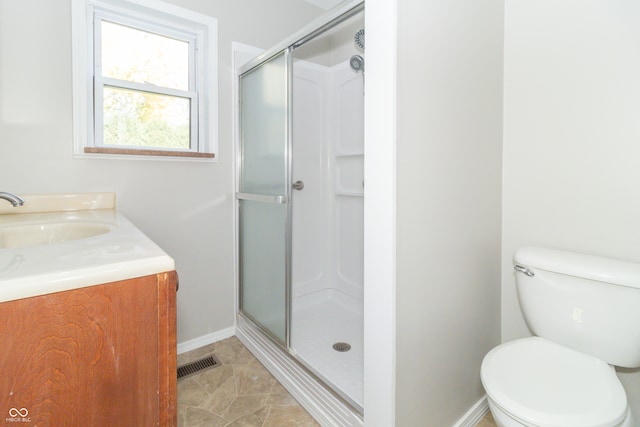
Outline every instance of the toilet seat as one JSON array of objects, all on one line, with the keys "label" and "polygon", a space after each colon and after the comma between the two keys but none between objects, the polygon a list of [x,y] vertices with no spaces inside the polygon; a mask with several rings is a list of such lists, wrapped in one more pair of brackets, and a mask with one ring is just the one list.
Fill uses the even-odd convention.
[{"label": "toilet seat", "polygon": [[539,337],[532,337],[505,343],[493,349],[484,358],[481,370],[481,379],[488,396],[498,406],[516,419],[538,426],[555,426],[594,427],[615,426],[622,422],[627,414],[627,398],[625,392],[612,367],[599,359],[559,345]]}]

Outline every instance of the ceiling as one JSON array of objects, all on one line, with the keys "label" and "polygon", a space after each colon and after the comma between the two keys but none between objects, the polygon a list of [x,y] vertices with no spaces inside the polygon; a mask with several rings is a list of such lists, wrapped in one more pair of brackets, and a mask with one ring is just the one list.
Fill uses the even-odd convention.
[{"label": "ceiling", "polygon": [[327,10],[331,8],[340,3],[341,3],[342,0],[303,0],[306,2],[314,5],[323,9]]}]

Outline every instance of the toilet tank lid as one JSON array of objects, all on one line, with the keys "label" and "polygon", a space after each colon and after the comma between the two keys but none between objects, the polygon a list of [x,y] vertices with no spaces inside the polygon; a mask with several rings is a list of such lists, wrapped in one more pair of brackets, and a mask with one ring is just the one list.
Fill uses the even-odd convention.
[{"label": "toilet tank lid", "polygon": [[640,288],[640,264],[632,262],[560,250],[538,247],[524,247],[517,250],[514,255],[513,263],[518,265],[545,270],[562,274],[629,287]]}]

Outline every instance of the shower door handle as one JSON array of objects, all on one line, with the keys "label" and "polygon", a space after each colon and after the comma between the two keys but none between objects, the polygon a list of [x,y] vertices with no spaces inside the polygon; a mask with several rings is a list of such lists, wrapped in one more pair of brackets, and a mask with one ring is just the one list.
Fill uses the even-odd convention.
[{"label": "shower door handle", "polygon": [[299,191],[303,189],[304,187],[304,182],[299,180],[292,184],[292,188]]}]

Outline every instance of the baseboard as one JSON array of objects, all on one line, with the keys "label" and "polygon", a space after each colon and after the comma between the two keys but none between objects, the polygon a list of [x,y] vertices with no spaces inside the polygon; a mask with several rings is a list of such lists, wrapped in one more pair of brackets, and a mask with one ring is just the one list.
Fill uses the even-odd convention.
[{"label": "baseboard", "polygon": [[230,337],[235,335],[235,327],[232,327],[225,329],[190,340],[184,342],[178,343],[177,348],[177,354],[181,354],[213,343]]},{"label": "baseboard", "polygon": [[470,408],[452,427],[475,427],[489,411],[489,407],[487,399],[488,397],[484,396]]}]

